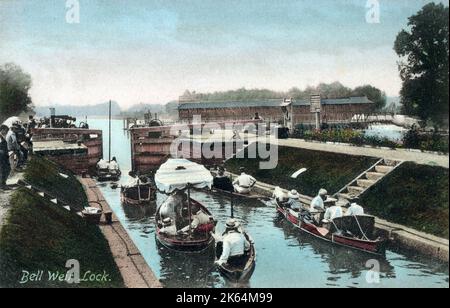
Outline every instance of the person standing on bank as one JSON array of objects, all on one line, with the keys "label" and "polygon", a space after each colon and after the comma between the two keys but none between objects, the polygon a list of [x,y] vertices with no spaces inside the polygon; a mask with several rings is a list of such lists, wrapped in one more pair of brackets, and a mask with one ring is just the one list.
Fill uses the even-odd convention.
[{"label": "person standing on bank", "polygon": [[6,125],[1,125],[0,128],[0,189],[3,190],[11,190],[7,187],[6,183],[6,179],[7,180],[11,171],[11,169],[9,159],[9,152],[6,137],[8,133],[9,129]]}]

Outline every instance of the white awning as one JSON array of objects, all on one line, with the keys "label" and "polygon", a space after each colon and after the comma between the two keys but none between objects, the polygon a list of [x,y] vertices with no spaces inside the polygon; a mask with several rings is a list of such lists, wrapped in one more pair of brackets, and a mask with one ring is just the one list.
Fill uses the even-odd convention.
[{"label": "white awning", "polygon": [[211,189],[213,181],[213,178],[210,172],[203,166],[185,159],[170,159],[161,166],[155,175],[155,183],[159,191],[169,194],[177,190],[181,190],[185,189],[190,185],[191,187],[200,189],[207,188]]}]

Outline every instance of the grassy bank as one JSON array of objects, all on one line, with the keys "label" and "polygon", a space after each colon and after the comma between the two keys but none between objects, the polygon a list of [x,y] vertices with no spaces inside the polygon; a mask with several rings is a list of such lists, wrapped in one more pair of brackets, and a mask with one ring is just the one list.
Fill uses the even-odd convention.
[{"label": "grassy bank", "polygon": [[361,202],[371,214],[378,216],[392,222],[408,226],[415,229],[449,239],[449,194],[448,190],[449,180],[449,172],[446,168],[419,165],[407,162],[403,164],[392,173],[365,193],[361,198]]},{"label": "grassy bank", "polygon": [[[0,234],[0,285],[4,287],[123,287],[123,282],[119,271],[115,263],[106,240],[98,227],[87,223],[77,215],[69,212],[63,208],[46,200],[24,188],[20,188],[13,194],[7,220]],[[65,199],[79,202],[80,206],[85,204],[85,196],[79,189],[79,183],[73,176],[63,180],[58,176],[60,169],[48,162],[34,157],[30,167],[26,172],[25,177],[30,181],[39,181],[43,188],[59,195],[64,195]],[[101,274],[96,281],[84,281],[80,284],[70,285],[65,282],[49,280],[49,272],[63,274],[67,273],[66,262],[71,259],[79,260],[81,279],[87,272]],[[39,270],[44,271],[42,281],[19,284],[24,270],[35,274]],[[39,166],[47,168],[39,171]],[[56,191],[59,187],[63,191]],[[99,277],[106,273],[107,276]],[[55,186],[50,187],[49,183]]]},{"label": "grassy bank", "polygon": [[[240,159],[234,158],[226,162],[226,166],[228,170],[234,173],[238,173],[239,167],[243,165],[257,180],[288,189],[295,189],[304,195],[315,196],[321,187],[326,188],[330,193],[334,193],[338,191],[352,180],[359,174],[375,163],[378,159],[369,157],[344,155],[335,153],[323,152],[287,147],[279,147],[278,156],[278,165],[275,169],[267,170],[260,170],[259,165],[260,159]],[[302,168],[307,168],[307,171],[303,173],[296,179],[289,177],[295,172]]]},{"label": "grassy bank", "polygon": [[44,190],[53,196],[80,210],[88,205],[87,197],[81,184],[71,172],[63,169],[54,163],[43,158],[35,156],[31,160],[28,165],[24,176],[25,180],[32,184],[34,186]]}]

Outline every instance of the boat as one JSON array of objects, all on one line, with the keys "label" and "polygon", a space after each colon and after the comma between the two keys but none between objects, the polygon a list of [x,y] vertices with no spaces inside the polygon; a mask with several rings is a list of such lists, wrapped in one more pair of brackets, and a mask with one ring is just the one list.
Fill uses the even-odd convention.
[{"label": "boat", "polygon": [[[166,163],[162,164],[155,175],[155,183],[158,191],[170,196],[180,192],[184,194],[187,190],[187,195],[186,204],[181,205],[181,213],[187,213],[186,218],[183,214],[185,225],[191,225],[191,215],[193,207],[200,209],[206,214],[212,217],[211,213],[204,205],[190,197],[191,189],[202,189],[211,188],[213,179],[209,171],[203,166],[185,159],[169,159]],[[170,249],[187,252],[198,252],[206,250],[214,243],[214,239],[210,232],[197,232],[190,229],[187,234],[168,235],[160,232],[162,225],[162,219],[160,211],[164,203],[157,208],[155,217],[156,225],[156,240],[162,245]],[[211,225],[213,233],[216,225]]]},{"label": "boat", "polygon": [[103,182],[109,181],[116,182],[120,180],[121,174],[121,169],[111,170],[108,168],[101,168],[98,166],[97,165],[96,172],[96,176],[98,181]]},{"label": "boat", "polygon": [[213,194],[226,196],[233,199],[241,200],[258,201],[262,200],[269,199],[268,197],[252,192],[248,194],[243,194],[235,192],[232,192],[215,188],[213,187],[209,192]]},{"label": "boat", "polygon": [[[244,231],[244,235],[251,244],[251,248],[246,257],[246,262],[241,266],[233,266],[225,263],[225,264],[218,265],[218,270],[224,277],[230,281],[235,283],[248,281],[252,275],[255,269],[256,265],[256,251],[253,242],[248,234]],[[219,259],[222,253],[223,247],[223,242],[220,241],[216,243],[216,258]]]},{"label": "boat", "polygon": [[121,201],[123,205],[134,206],[142,206],[149,205],[153,201],[155,201],[156,197],[156,190],[151,182],[144,182],[138,179],[137,178],[134,182],[129,184],[121,187]]},{"label": "boat", "polygon": [[344,216],[333,220],[329,229],[316,225],[312,220],[308,219],[308,215],[302,215],[291,209],[283,207],[276,201],[274,201],[277,211],[282,215],[294,226],[302,231],[322,240],[338,245],[376,255],[385,255],[387,240],[380,238],[375,238],[373,235],[374,231],[375,217],[368,215]]}]

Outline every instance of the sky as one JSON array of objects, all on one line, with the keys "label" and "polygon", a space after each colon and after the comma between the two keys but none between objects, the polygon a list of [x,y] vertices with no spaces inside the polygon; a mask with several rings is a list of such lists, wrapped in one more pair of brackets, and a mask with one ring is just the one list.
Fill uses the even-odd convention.
[{"label": "sky", "polygon": [[[371,84],[385,91],[388,96],[398,96],[401,85],[397,65],[398,57],[392,49],[397,33],[407,26],[408,17],[414,14],[430,1],[418,0],[154,0],[0,0],[0,64],[14,62],[32,76],[33,84],[30,95],[36,105],[66,104],[79,105],[95,104],[112,99],[125,108],[138,103],[163,103],[176,99],[187,89],[199,92],[210,92],[242,88],[266,88],[278,91],[285,91],[295,86],[301,88],[323,82],[339,81],[349,87]],[[379,23],[367,22],[366,14],[376,9],[373,3],[379,4]],[[79,3],[79,23],[68,22],[74,20],[72,3]]]}]

